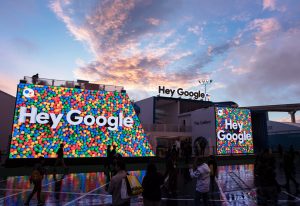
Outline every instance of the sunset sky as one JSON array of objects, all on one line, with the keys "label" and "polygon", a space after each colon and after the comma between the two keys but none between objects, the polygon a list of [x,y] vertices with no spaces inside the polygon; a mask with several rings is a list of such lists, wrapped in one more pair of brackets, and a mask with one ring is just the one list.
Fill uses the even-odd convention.
[{"label": "sunset sky", "polygon": [[[300,103],[300,1],[290,0],[126,0],[80,0],[76,1],[66,0],[43,1],[33,0],[22,1],[12,0],[0,0],[0,89],[15,96],[17,82],[25,76],[31,76],[37,72],[41,78],[49,78],[67,80],[84,79],[104,84],[123,85],[132,99],[138,100],[158,94],[158,86],[164,86],[173,89],[182,88],[195,91],[204,89],[197,80],[208,78],[213,79],[213,83],[207,88],[212,101],[235,101],[241,106],[293,103]],[[289,119],[288,114],[274,114],[273,118],[280,120]],[[298,123],[300,118],[298,113]]]}]

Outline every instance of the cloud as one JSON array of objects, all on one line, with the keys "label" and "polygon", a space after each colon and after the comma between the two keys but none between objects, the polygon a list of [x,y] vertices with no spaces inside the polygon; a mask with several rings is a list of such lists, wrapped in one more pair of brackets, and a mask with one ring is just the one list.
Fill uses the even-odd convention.
[{"label": "cloud", "polygon": [[198,40],[198,44],[201,46],[203,46],[207,44],[207,40],[202,36],[200,36]]},{"label": "cloud", "polygon": [[209,92],[215,90],[223,89],[227,87],[226,86],[224,83],[217,82],[213,82],[209,88],[208,89]]},{"label": "cloud", "polygon": [[[300,94],[300,81],[299,83],[300,75],[299,69],[300,61],[300,45],[298,38],[300,34],[300,30],[291,29],[286,31],[277,31],[276,35],[272,35],[269,39],[265,39],[264,44],[257,47],[249,46],[248,44],[242,45],[233,49],[228,56],[229,61],[226,64],[224,69],[214,74],[214,78],[223,83],[227,86],[228,90],[226,90],[224,95],[233,96],[244,105],[255,104],[259,103],[264,104],[294,102],[298,102]],[[267,26],[267,29],[262,32],[270,31]],[[252,35],[256,36],[257,32]],[[263,31],[258,31],[259,33]]]},{"label": "cloud", "polygon": [[[291,123],[291,117],[289,116],[287,117],[275,118],[274,121],[281,122],[286,122]],[[295,117],[296,121],[296,123],[300,123],[300,115],[296,113]]]},{"label": "cloud", "polygon": [[246,12],[242,12],[244,13],[237,14],[232,16],[231,19],[233,21],[241,22],[245,22],[249,21],[250,17],[250,14]]},{"label": "cloud", "polygon": [[196,26],[190,27],[188,27],[188,31],[196,35],[198,35],[202,34],[203,30],[203,27],[199,27],[197,24]]},{"label": "cloud", "polygon": [[[95,58],[93,62],[85,63],[79,61],[79,66],[74,72],[75,76],[82,79],[87,79],[101,83],[123,85],[130,89],[139,88],[146,91],[161,84],[168,86],[175,86],[180,85],[188,87],[200,77],[195,75],[202,75],[202,68],[204,64],[210,62],[203,59],[200,62],[195,58],[194,51],[180,48],[181,44],[185,37],[166,26],[161,25],[162,21],[170,11],[168,2],[153,1],[129,1],[124,4],[122,0],[108,1],[102,1],[93,6],[94,9],[88,10],[78,16],[74,11],[79,9],[73,3],[56,0],[52,2],[50,7],[61,20],[65,23],[67,28],[75,39],[85,43]],[[185,67],[176,70],[171,67],[178,65],[177,62],[182,61],[187,58],[194,58],[195,60]],[[196,26],[193,31],[196,32],[197,28]],[[145,24],[145,19],[148,24]]]},{"label": "cloud", "polygon": [[276,4],[275,0],[263,0],[263,10],[271,10],[272,11],[276,9],[275,4]]},{"label": "cloud", "polygon": [[147,21],[147,22],[152,25],[157,26],[162,22],[158,19],[154,18],[149,18],[145,20]]},{"label": "cloud", "polygon": [[188,56],[192,55],[192,52],[190,51],[186,51],[188,52],[179,53],[175,55],[172,57],[173,61],[176,61]]},{"label": "cloud", "polygon": [[255,39],[255,44],[258,46],[262,46],[268,39],[272,37],[273,34],[277,34],[275,33],[280,30],[281,27],[278,21],[274,18],[268,18],[266,19],[256,19],[251,22],[250,23],[247,29],[251,31],[257,31],[254,37]]},{"label": "cloud", "polygon": [[70,5],[70,2],[68,1],[53,1],[50,5],[51,8],[54,12],[66,25],[71,34],[78,40],[83,41],[88,41],[91,45],[91,42],[89,42],[90,38],[89,34],[88,33],[85,29],[84,27],[77,26],[70,16],[67,15],[64,9],[66,6]]},{"label": "cloud", "polygon": [[232,71],[232,73],[239,75],[244,74],[249,72],[251,71],[247,68],[237,67],[233,67],[231,71]]},{"label": "cloud", "polygon": [[231,48],[235,47],[237,45],[235,41],[231,40],[228,40],[227,42],[219,44],[220,45],[212,46],[213,45],[208,46],[207,51],[207,55],[211,57],[217,56],[221,54],[223,54],[229,50]]},{"label": "cloud", "polygon": [[[124,86],[128,90],[137,90],[144,94],[148,94],[159,85],[174,87],[180,86],[188,88],[194,86],[200,78],[213,77],[215,85],[211,91],[221,96],[219,100],[225,100],[236,99],[244,104],[252,104],[256,102],[275,102],[280,100],[285,93],[281,90],[283,81],[285,85],[285,89],[296,96],[298,84],[294,78],[299,79],[297,70],[299,51],[300,46],[297,40],[298,30],[291,31],[283,22],[290,20],[271,15],[266,18],[265,12],[258,11],[259,5],[243,1],[233,8],[230,4],[217,1],[192,1],[189,5],[180,0],[177,5],[172,1],[130,0],[125,3],[121,0],[108,0],[89,2],[83,5],[77,2],[55,0],[51,4],[51,8],[60,20],[64,22],[71,35],[77,40],[84,43],[93,56],[93,61],[89,62],[78,61],[78,67],[73,71],[76,78],[92,80],[101,83]],[[264,10],[273,10],[278,6],[275,1],[263,1]],[[281,75],[282,71],[290,71],[291,75],[287,72]],[[245,10],[250,6],[252,6],[250,10]],[[277,12],[267,12],[272,14]],[[294,98],[289,97],[290,101]]]},{"label": "cloud", "polygon": [[14,78],[10,75],[7,74],[3,72],[0,73],[0,74],[3,79],[2,80],[1,82],[0,80],[0,90],[1,90],[13,96],[17,95],[16,94],[16,85],[18,84],[18,80]]},{"label": "cloud", "polygon": [[21,37],[17,37],[12,39],[12,43],[15,48],[18,49],[22,50],[23,52],[30,53],[37,52],[38,50],[38,46],[33,42],[27,39]]},{"label": "cloud", "polygon": [[[287,6],[286,2],[282,1],[270,0],[263,0],[263,10],[273,11],[286,12],[287,10]],[[295,3],[294,1],[293,4]]]}]

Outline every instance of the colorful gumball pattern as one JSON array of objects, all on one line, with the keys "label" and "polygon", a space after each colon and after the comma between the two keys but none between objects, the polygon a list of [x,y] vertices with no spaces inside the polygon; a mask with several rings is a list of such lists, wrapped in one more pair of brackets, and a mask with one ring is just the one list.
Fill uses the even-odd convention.
[{"label": "colorful gumball pattern", "polygon": [[233,130],[225,129],[225,120],[226,118],[228,122],[230,119],[234,122],[243,123],[242,129],[238,132],[243,133],[245,130],[245,132],[250,134],[252,138],[249,140],[245,140],[242,144],[238,141],[231,139],[230,141],[226,139],[224,140],[220,140],[216,137],[217,145],[217,154],[223,155],[228,154],[242,154],[253,153],[253,140],[251,122],[251,115],[250,110],[246,109],[233,108],[217,107],[215,108],[216,116],[216,134],[221,130],[225,130],[225,133],[229,133],[233,134]]},{"label": "colorful gumball pattern", "polygon": [[[59,147],[59,144],[64,143],[64,156],[68,158],[102,157],[106,157],[106,153],[107,145],[115,145],[118,153],[125,157],[155,156],[151,146],[131,103],[127,94],[118,92],[111,92],[95,90],[86,90],[75,88],[58,87],[50,86],[27,84],[19,84],[16,100],[16,105],[13,126],[9,158],[37,158],[40,156],[47,158],[54,158]],[[124,116],[132,117],[134,123],[132,127],[124,127],[119,126],[117,130],[113,131],[104,126],[101,127],[96,124],[88,126],[83,123],[76,125],[69,124],[66,119],[66,114],[71,110],[81,110],[80,116],[92,115],[95,116],[118,116],[121,111]],[[36,107],[38,112],[53,113],[57,115],[61,113],[64,115],[56,128],[52,129],[50,123],[46,124],[30,123],[27,117],[25,123],[19,123],[18,120],[20,112],[20,107],[28,107],[26,108]],[[31,88],[34,92],[34,96],[24,96],[23,90]]]}]

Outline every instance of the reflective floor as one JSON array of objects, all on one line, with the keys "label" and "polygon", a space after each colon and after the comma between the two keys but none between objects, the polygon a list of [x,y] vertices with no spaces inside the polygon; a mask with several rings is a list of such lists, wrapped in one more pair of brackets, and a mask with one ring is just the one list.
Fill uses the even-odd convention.
[{"label": "reflective floor", "polygon": [[[57,175],[55,179],[52,175],[46,176],[43,181],[42,196],[45,201],[45,205],[54,205],[58,206],[65,205],[111,205],[111,196],[106,193],[106,188],[109,183],[103,171],[97,173],[81,173],[62,175]],[[210,193],[210,205],[258,205],[256,189],[254,184],[253,165],[233,165],[231,166],[221,166],[218,168],[219,174],[214,192]],[[24,201],[30,193],[32,186],[29,182],[28,176],[13,176],[15,177],[0,178],[0,205],[24,205]],[[188,169],[179,169],[178,174],[178,185],[176,197],[170,197],[163,195],[162,205],[186,205],[184,206],[194,205],[194,200],[195,182],[189,178]],[[280,194],[278,200],[278,205],[300,205],[300,195],[291,190],[290,193],[283,189]],[[131,205],[135,206],[139,205],[143,205],[141,197],[131,199]],[[143,171],[134,171],[129,172],[137,176],[141,182],[145,172]],[[284,180],[279,170],[278,182],[283,184]],[[29,205],[38,205],[35,195]]]}]

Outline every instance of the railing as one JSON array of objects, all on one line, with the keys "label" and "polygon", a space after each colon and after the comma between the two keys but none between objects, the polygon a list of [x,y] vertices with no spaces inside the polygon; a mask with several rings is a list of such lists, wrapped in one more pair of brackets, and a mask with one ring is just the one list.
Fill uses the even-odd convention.
[{"label": "railing", "polygon": [[143,127],[145,131],[151,132],[155,131],[164,132],[190,132],[192,131],[192,127],[190,126],[186,126],[174,124],[143,124]]},{"label": "railing", "polygon": [[124,90],[124,87],[120,86],[108,85],[92,83],[87,82],[89,81],[84,81],[80,80],[74,81],[60,80],[41,78],[37,78],[29,77],[25,76],[23,81],[24,83],[40,85],[56,86],[60,86],[70,88],[76,88],[92,90],[99,90],[112,91],[116,91],[120,92]]},{"label": "railing", "polygon": [[296,129],[298,130],[288,130],[274,131],[268,131],[268,135],[284,134],[287,134],[300,133],[300,129]]}]

